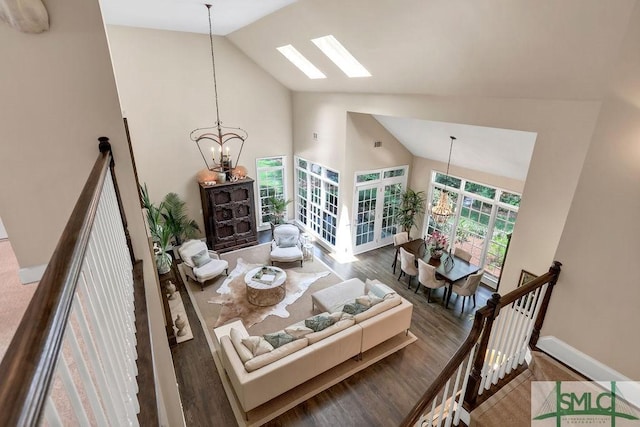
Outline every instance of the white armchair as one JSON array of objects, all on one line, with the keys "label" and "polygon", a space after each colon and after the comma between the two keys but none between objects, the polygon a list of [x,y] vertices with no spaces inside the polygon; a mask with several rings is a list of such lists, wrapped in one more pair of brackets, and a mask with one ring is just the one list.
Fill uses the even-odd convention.
[{"label": "white armchair", "polygon": [[292,224],[282,224],[275,227],[273,233],[272,249],[270,255],[272,266],[274,262],[293,262],[300,261],[300,266],[303,266],[303,253],[301,248],[300,233],[298,227]]},{"label": "white armchair", "polygon": [[213,279],[223,273],[228,274],[228,262],[220,259],[218,254],[214,251],[208,249],[205,243],[199,240],[189,240],[181,245],[178,251],[180,257],[183,261],[184,271],[187,276],[200,284],[202,291],[206,281]]}]

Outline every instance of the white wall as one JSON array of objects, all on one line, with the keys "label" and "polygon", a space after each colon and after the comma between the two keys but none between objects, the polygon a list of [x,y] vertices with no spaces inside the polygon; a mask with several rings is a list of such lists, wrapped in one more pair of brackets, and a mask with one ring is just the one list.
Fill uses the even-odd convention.
[{"label": "white wall", "polygon": [[[575,189],[600,106],[600,101],[568,101],[480,98],[456,98],[421,96],[302,93],[294,93],[294,150],[315,161],[336,163],[337,159],[330,157],[334,146],[340,150],[345,141],[346,112],[368,113],[530,131],[538,134],[525,186],[520,210],[501,284],[501,292],[507,292],[516,287],[521,268],[538,274],[546,271],[553,260]],[[318,132],[320,139],[315,145],[311,138],[312,132]],[[412,178],[412,186],[418,185]]]},{"label": "white wall", "polygon": [[640,315],[638,308],[640,297],[637,266],[640,255],[640,223],[637,216],[640,211],[640,3],[637,2],[608,94],[604,101],[555,258],[565,263],[553,295],[542,335],[554,336],[634,380],[640,379],[640,368],[636,356],[640,351],[639,331]]},{"label": "white wall", "polygon": [[115,159],[117,175],[136,256],[143,260],[154,360],[158,374],[159,396],[167,406],[167,415],[161,417],[163,423],[177,426],[183,423],[171,358],[166,338],[154,266],[149,250],[116,90],[102,19],[97,1],[71,0],[63,2],[47,2],[51,25],[50,31],[36,35],[21,33],[0,22],[0,50],[3,56],[0,72],[0,183],[0,211],[21,268],[47,263],[98,154],[97,138],[104,135],[111,138]]},{"label": "white wall", "polygon": [[[175,192],[185,200],[190,216],[198,221],[204,234],[201,205],[196,175],[205,165],[195,143],[188,137],[195,128],[212,126],[216,119],[215,113],[209,35],[112,26],[107,29],[123,111],[128,119],[140,182],[147,183],[152,201],[159,202],[168,192]],[[240,164],[246,166],[250,176],[255,178],[255,158],[275,155],[287,155],[289,160],[288,171],[292,165],[292,117],[290,92],[261,69],[224,38],[214,37],[220,116],[223,126],[244,128],[249,135],[240,158]],[[233,160],[236,147],[232,147]],[[291,182],[287,182],[291,194]]]}]

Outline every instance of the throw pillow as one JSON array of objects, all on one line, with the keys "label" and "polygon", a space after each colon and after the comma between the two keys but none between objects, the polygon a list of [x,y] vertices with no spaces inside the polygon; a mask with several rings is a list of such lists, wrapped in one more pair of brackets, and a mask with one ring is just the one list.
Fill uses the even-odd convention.
[{"label": "throw pillow", "polygon": [[254,357],[263,354],[267,353],[273,350],[273,346],[262,337],[260,336],[251,336],[246,338],[242,339],[242,343],[251,351]]},{"label": "throw pillow", "polygon": [[292,247],[296,246],[297,240],[296,236],[287,236],[283,237],[279,238],[278,246],[281,248],[285,248]]},{"label": "throw pillow", "polygon": [[373,306],[381,302],[382,302],[383,299],[377,297],[370,292],[369,294],[362,296],[356,298],[356,303],[358,303],[367,307],[368,308]]},{"label": "throw pillow", "polygon": [[349,314],[351,315],[355,315],[365,311],[370,307],[364,305],[357,302],[352,302],[354,303],[348,303],[344,305],[343,310],[344,312]]},{"label": "throw pillow", "polygon": [[296,325],[294,326],[286,327],[284,331],[288,334],[292,336],[296,339],[302,338],[306,335],[315,331],[305,326],[301,325]]},{"label": "throw pillow", "polygon": [[252,358],[253,358],[253,354],[242,342],[242,335],[239,330],[235,328],[231,328],[229,336],[232,343],[242,362],[244,363]]},{"label": "throw pillow", "polygon": [[207,250],[202,250],[192,257],[191,259],[195,267],[199,268],[208,263],[212,260],[211,259],[209,255]]},{"label": "throw pillow", "polygon": [[395,294],[396,292],[388,286],[376,280],[374,281],[369,281],[367,278],[367,284],[369,285],[370,293],[372,293],[376,296],[384,299],[387,295],[391,294]]},{"label": "throw pillow", "polygon": [[272,345],[274,349],[291,342],[295,339],[293,336],[288,334],[284,332],[279,332],[273,333],[263,335],[263,337],[268,343]]},{"label": "throw pillow", "polygon": [[319,315],[313,316],[305,320],[305,326],[311,329],[315,332],[320,331],[330,326],[335,323],[335,320],[327,314],[321,314]]}]

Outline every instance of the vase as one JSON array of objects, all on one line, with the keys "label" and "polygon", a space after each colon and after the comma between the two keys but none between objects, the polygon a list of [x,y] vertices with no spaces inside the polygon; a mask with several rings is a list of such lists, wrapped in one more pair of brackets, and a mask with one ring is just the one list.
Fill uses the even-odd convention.
[{"label": "vase", "polygon": [[162,252],[156,256],[156,263],[157,269],[159,274],[165,274],[169,272],[171,268],[172,262],[172,258],[170,254],[166,252]]},{"label": "vase", "polygon": [[180,314],[178,314],[176,319],[175,320],[174,324],[177,329],[178,329],[177,336],[184,336],[186,333],[185,329],[186,325],[186,319],[182,318]]},{"label": "vase", "polygon": [[175,299],[176,286],[169,280],[167,285],[166,288],[166,289],[168,293],[168,299],[171,300]]},{"label": "vase", "polygon": [[443,250],[439,249],[432,249],[431,252],[431,258],[435,259],[439,259],[441,258],[443,254]]}]

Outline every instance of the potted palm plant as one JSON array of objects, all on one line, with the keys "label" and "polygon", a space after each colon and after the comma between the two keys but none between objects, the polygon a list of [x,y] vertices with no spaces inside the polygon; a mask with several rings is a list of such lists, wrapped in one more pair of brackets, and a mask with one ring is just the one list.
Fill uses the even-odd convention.
[{"label": "potted palm plant", "polygon": [[400,199],[396,206],[395,216],[396,224],[402,228],[402,231],[406,231],[410,235],[411,230],[416,224],[417,216],[425,213],[425,206],[426,198],[423,191],[417,192],[408,187],[401,195]]},{"label": "potted palm plant", "polygon": [[175,245],[180,246],[184,240],[195,237],[197,231],[201,230],[195,220],[189,219],[186,213],[185,202],[175,193],[171,192],[166,195],[162,203],[163,209],[161,213],[164,220],[164,224],[170,231],[175,241]]},{"label": "potted palm plant", "polygon": [[293,200],[285,200],[284,198],[272,196],[267,200],[269,208],[270,221],[273,226],[284,223],[285,216],[287,207]]}]

